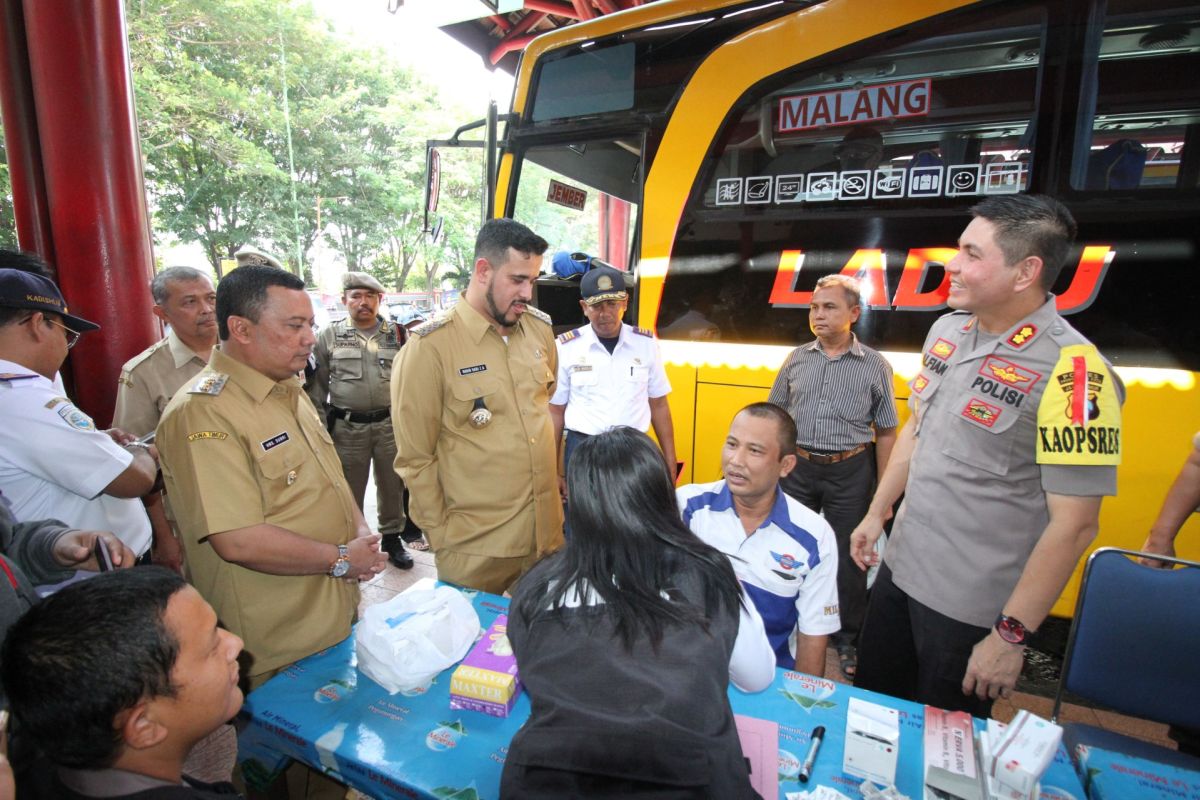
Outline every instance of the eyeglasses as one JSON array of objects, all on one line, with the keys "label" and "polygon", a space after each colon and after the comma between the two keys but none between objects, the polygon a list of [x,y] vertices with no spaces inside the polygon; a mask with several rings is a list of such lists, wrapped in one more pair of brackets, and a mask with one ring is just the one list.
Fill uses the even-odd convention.
[{"label": "eyeglasses", "polygon": [[69,328],[61,323],[48,317],[44,317],[48,322],[61,328],[66,332],[67,348],[70,349],[78,342],[82,334]]}]

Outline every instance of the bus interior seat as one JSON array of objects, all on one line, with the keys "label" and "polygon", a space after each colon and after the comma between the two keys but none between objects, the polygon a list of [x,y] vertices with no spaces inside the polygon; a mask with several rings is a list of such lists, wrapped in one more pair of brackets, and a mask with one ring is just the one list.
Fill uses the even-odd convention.
[{"label": "bus interior seat", "polygon": [[1146,148],[1134,139],[1118,139],[1105,148],[1089,154],[1086,184],[1086,189],[1093,190],[1135,189],[1140,185],[1147,158]]}]

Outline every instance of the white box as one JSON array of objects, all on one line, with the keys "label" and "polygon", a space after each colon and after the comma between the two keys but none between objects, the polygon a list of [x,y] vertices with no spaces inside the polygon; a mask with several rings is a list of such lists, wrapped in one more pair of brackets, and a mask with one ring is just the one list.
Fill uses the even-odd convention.
[{"label": "white box", "polygon": [[924,710],[924,780],[926,797],[951,797],[960,800],[984,800],[983,778],[976,756],[972,717],[967,713],[950,711],[927,705]]},{"label": "white box", "polygon": [[1062,727],[1022,710],[1004,730],[999,741],[993,740],[987,770],[989,775],[1006,788],[1028,795],[1034,791],[1040,778],[1052,761],[1062,738]]},{"label": "white box", "polygon": [[847,722],[844,745],[843,771],[848,774],[888,786],[894,784],[898,755],[899,729],[899,716],[897,710],[872,703],[856,698],[850,698],[847,713]]}]

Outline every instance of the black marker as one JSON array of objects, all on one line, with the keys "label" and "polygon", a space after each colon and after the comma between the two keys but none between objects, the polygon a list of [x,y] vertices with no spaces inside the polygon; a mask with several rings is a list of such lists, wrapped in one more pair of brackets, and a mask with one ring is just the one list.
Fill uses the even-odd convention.
[{"label": "black marker", "polygon": [[812,770],[825,734],[825,728],[822,726],[817,726],[813,731],[811,737],[812,742],[807,756],[802,765],[798,777],[800,782],[807,783],[811,776]]}]

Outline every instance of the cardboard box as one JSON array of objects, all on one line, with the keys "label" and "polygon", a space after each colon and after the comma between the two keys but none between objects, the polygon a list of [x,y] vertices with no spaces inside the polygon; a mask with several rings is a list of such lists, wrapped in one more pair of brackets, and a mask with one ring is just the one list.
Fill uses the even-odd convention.
[{"label": "cardboard box", "polygon": [[850,698],[848,705],[843,764],[843,771],[848,774],[886,785],[894,785],[898,754],[899,730],[899,715],[896,709],[889,708],[856,698]]},{"label": "cardboard box", "polygon": [[932,789],[934,796],[948,796],[962,800],[984,800],[982,774],[977,761],[972,718],[967,712],[953,712],[926,705],[924,715],[924,748],[925,766],[924,779],[927,797]]},{"label": "cardboard box", "polygon": [[993,741],[987,770],[988,774],[1004,787],[1028,796],[1035,790],[1038,782],[1053,759],[1062,738],[1062,727],[1021,709],[1003,732],[999,742]]},{"label": "cardboard box", "polygon": [[472,710],[500,717],[508,717],[521,688],[516,661],[506,634],[508,616],[500,614],[451,675],[450,708]]},{"label": "cardboard box", "polygon": [[989,800],[1037,800],[1040,796],[1040,788],[1036,784],[1033,790],[1027,793],[1012,789],[999,782],[987,772],[986,766],[991,764],[993,751],[1002,739],[1007,726],[993,719],[988,719],[986,728],[979,736],[980,763],[984,766],[983,775],[986,781],[988,796]]}]

